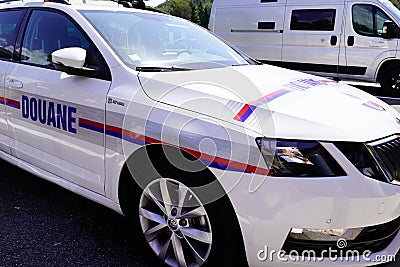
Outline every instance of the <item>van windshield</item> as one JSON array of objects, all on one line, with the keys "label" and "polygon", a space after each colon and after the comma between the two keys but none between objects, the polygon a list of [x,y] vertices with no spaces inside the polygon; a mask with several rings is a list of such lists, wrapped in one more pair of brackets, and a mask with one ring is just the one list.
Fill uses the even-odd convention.
[{"label": "van windshield", "polygon": [[187,21],[182,19],[160,14],[134,12],[120,11],[86,11],[80,11],[105,40],[124,63],[130,67],[138,70],[157,71],[162,71],[168,69],[176,71],[183,70],[218,68],[229,66],[254,64],[250,59],[204,29]]}]

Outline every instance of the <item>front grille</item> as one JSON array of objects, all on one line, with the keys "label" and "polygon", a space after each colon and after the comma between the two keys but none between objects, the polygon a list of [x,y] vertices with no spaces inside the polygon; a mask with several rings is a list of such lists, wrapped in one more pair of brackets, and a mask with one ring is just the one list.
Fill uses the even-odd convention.
[{"label": "front grille", "polygon": [[305,252],[310,251],[314,251],[316,257],[327,256],[326,251],[332,250],[336,250],[338,253],[343,252],[342,255],[346,255],[346,251],[358,251],[361,255],[367,250],[373,253],[384,250],[393,240],[399,231],[400,227],[400,217],[396,218],[398,219],[382,224],[364,228],[354,241],[347,240],[347,246],[339,250],[337,242],[331,241],[300,240],[294,239],[289,235],[286,240],[282,249],[287,253],[291,253],[294,251],[301,255]]},{"label": "front grille", "polygon": [[391,182],[395,181],[400,181],[400,138],[396,138],[379,144],[372,145],[371,147],[373,150],[376,158],[379,164]]}]

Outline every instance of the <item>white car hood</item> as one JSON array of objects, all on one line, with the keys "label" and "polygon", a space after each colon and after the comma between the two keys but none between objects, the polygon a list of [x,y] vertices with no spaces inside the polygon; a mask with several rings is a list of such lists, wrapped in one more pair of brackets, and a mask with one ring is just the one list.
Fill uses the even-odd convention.
[{"label": "white car hood", "polygon": [[353,141],[364,142],[374,140],[400,132],[400,116],[393,108],[376,98],[362,91],[342,83],[315,76],[266,65],[260,66],[241,66],[217,69],[158,73],[140,72],[139,78],[144,90],[148,96],[154,100],[233,123],[254,131],[263,136],[282,138],[330,141]]}]

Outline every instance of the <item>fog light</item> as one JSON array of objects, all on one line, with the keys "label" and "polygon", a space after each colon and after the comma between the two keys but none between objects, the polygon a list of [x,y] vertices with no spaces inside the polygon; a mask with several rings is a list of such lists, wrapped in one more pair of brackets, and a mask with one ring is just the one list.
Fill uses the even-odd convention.
[{"label": "fog light", "polygon": [[355,240],[364,228],[360,228],[338,229],[312,229],[292,228],[289,235],[292,239],[301,240],[325,241],[337,241],[340,239],[344,239],[350,241]]}]

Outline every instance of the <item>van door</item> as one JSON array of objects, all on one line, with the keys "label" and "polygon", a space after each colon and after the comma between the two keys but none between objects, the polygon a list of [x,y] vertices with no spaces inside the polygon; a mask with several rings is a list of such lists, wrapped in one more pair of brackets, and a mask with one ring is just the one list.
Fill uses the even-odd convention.
[{"label": "van door", "polygon": [[287,19],[285,23],[283,42],[282,56],[283,66],[293,69],[317,73],[326,76],[337,76],[339,59],[341,34],[342,34],[342,18],[344,10],[344,2],[336,4],[329,4],[319,3],[311,5],[299,5],[287,4],[286,15]]},{"label": "van door", "polygon": [[285,6],[286,0],[267,1],[263,0],[242,1],[235,0],[233,1],[215,1],[213,7],[213,12],[211,22],[211,28],[214,33],[233,44],[253,58],[261,61],[268,60],[281,61],[282,40]]},{"label": "van door", "polygon": [[394,21],[385,10],[371,2],[365,1],[361,3],[355,1],[346,3],[346,8],[345,45],[345,51],[347,68],[340,71],[343,78],[362,79],[366,79],[374,82],[378,67],[384,59],[388,58],[395,57],[398,43],[398,39],[384,39],[381,35],[384,21]]}]

